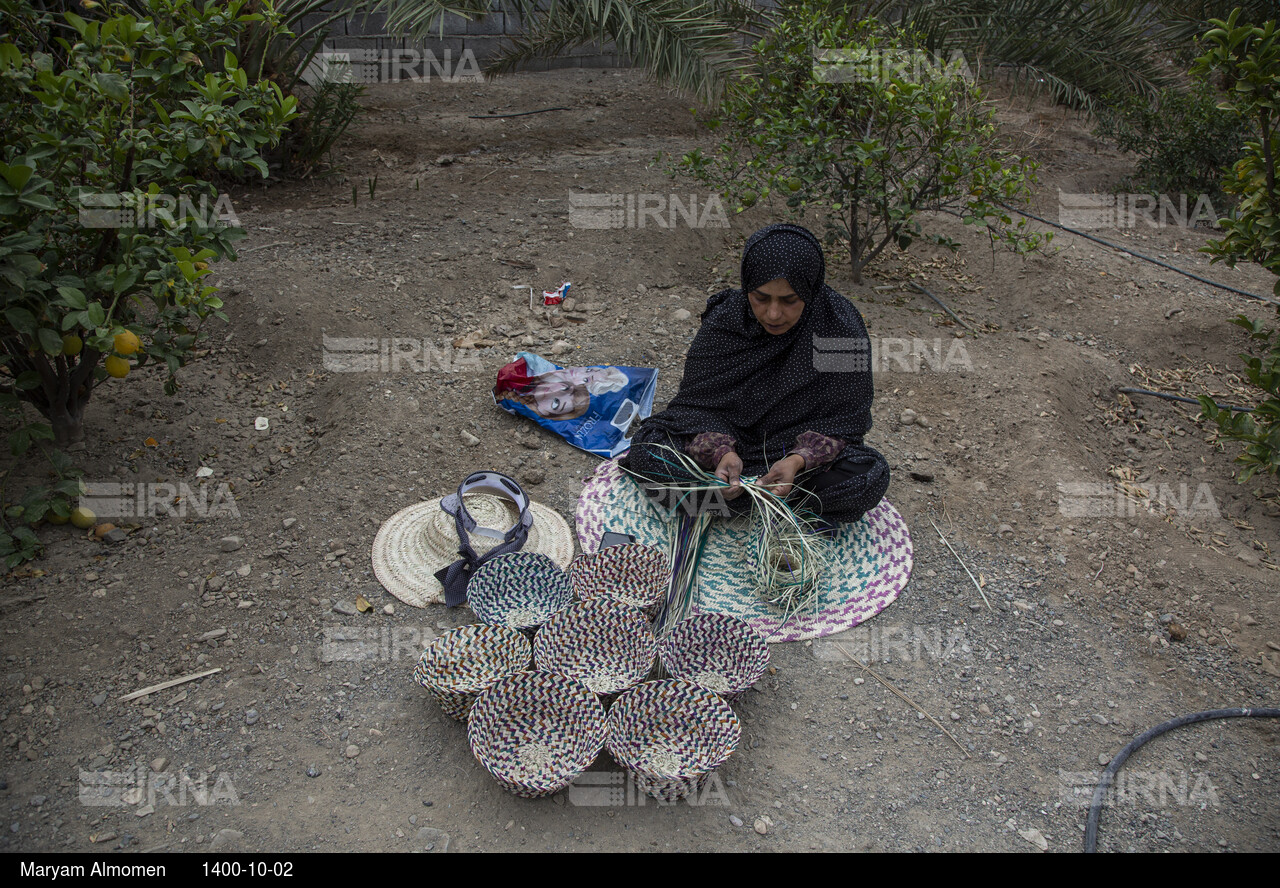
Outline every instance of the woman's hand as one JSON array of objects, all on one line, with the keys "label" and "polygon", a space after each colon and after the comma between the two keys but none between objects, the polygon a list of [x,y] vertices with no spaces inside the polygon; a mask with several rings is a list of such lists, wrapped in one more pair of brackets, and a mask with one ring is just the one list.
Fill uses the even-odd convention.
[{"label": "woman's hand", "polygon": [[734,451],[728,451],[721,459],[714,474],[718,478],[730,485],[722,491],[726,500],[731,500],[741,495],[743,491],[739,480],[743,465],[741,458]]},{"label": "woman's hand", "polygon": [[779,497],[785,497],[790,494],[794,486],[796,474],[805,468],[805,462],[803,457],[798,455],[792,455],[783,458],[774,463],[767,474],[757,480],[756,484],[769,490]]}]

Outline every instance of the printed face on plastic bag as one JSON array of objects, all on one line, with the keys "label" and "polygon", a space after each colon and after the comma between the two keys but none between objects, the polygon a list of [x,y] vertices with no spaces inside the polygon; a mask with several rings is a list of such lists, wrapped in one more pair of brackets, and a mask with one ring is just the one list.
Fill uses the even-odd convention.
[{"label": "printed face on plastic bag", "polygon": [[576,447],[603,456],[616,456],[630,447],[629,430],[633,422],[651,415],[657,373],[655,369],[612,366],[560,367],[535,354],[522,352],[499,371],[493,394],[498,406],[514,414],[529,417]]}]

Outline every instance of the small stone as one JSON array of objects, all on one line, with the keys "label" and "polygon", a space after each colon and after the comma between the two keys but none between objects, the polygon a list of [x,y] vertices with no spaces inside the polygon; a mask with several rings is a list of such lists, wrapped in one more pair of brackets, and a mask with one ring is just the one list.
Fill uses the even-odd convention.
[{"label": "small stone", "polygon": [[228,630],[225,628],[218,628],[205,633],[200,636],[200,641],[209,641],[218,639],[228,634]]},{"label": "small stone", "polygon": [[139,808],[134,812],[136,817],[142,818],[150,815],[154,813],[155,809],[153,805],[148,804]]},{"label": "small stone", "polygon": [[915,423],[918,417],[917,413],[911,409],[904,409],[899,416],[901,425],[910,425]]},{"label": "small stone", "polygon": [[565,340],[557,340],[552,346],[550,350],[552,354],[557,355],[564,354],[572,350],[573,347]]},{"label": "small stone", "polygon": [[1012,526],[1008,524],[1000,524],[997,532],[997,536],[1003,536],[1006,534],[1012,534],[1013,530]]},{"label": "small stone", "polygon": [[740,818],[735,815],[730,815],[729,819],[731,824],[735,827],[739,827],[739,828],[743,826],[743,822]]},{"label": "small stone", "polygon": [[260,719],[260,715],[256,709],[250,709],[245,712],[244,720],[247,725],[255,725]]},{"label": "small stone", "polygon": [[1177,642],[1181,642],[1185,640],[1187,636],[1187,630],[1178,623],[1170,623],[1167,628],[1169,635],[1171,641]]},{"label": "small stone", "polygon": [[105,533],[102,538],[105,542],[113,544],[118,544],[127,540],[128,536],[127,532],[119,528],[113,528]]},{"label": "small stone", "polygon": [[252,572],[252,566],[249,564],[245,564],[236,569],[236,574],[242,578],[248,577]]},{"label": "small stone", "polygon": [[417,832],[415,839],[419,853],[446,853],[448,849],[450,838],[448,834],[438,829],[427,827],[421,827]]},{"label": "small stone", "polygon": [[1019,830],[1018,834],[1028,842],[1034,845],[1042,851],[1048,850],[1048,843],[1043,834],[1037,829],[1029,829],[1027,830]]},{"label": "small stone", "polygon": [[314,764],[308,766],[305,773],[310,778],[315,778],[321,775],[321,770]]},{"label": "small stone", "polygon": [[1202,763],[1208,761],[1208,757],[1202,752],[1198,751],[1194,753],[1195,760]]},{"label": "small stone", "polygon": [[689,321],[692,317],[692,313],[686,309],[681,308],[672,313],[673,320],[680,321]]},{"label": "small stone", "polygon": [[460,430],[460,437],[463,443],[467,446],[478,446],[480,443],[480,439],[466,430]]},{"label": "small stone", "polygon": [[210,850],[215,851],[221,850],[234,844],[244,837],[240,831],[228,828],[224,828],[217,832],[210,843]]},{"label": "small stone", "polygon": [[382,608],[383,613],[389,616],[394,614],[395,610],[393,604],[387,604]]},{"label": "small stone", "polygon": [[1098,762],[1100,766],[1106,766],[1110,762],[1110,758],[1104,753],[1100,753],[1098,756]]},{"label": "small stone", "polygon": [[1260,558],[1252,552],[1247,550],[1242,549],[1237,554],[1237,559],[1249,566],[1256,567],[1260,565]]},{"label": "small stone", "polygon": [[345,601],[339,601],[333,604],[332,609],[335,613],[346,616],[353,616],[357,613],[355,607],[351,604]]},{"label": "small stone", "polygon": [[951,711],[950,716],[951,720],[955,721],[959,721],[961,719],[961,715],[955,711]]},{"label": "small stone", "polygon": [[220,544],[221,551],[226,552],[232,552],[242,548],[244,543],[241,537],[237,536],[228,536],[221,539]]},{"label": "small stone", "polygon": [[202,466],[197,470],[196,475],[197,478],[205,478],[210,477],[214,474],[214,470],[211,468]]},{"label": "small stone", "polygon": [[537,466],[524,469],[521,474],[522,479],[528,484],[534,486],[542,484],[545,480],[545,471]]},{"label": "small stone", "polygon": [[96,695],[90,700],[94,706],[102,706],[106,701],[108,695],[104,692]]},{"label": "small stone", "polygon": [[1093,721],[1100,725],[1107,725],[1108,721],[1105,716],[1099,714],[1095,714],[1091,716]]},{"label": "small stone", "polygon": [[41,807],[47,800],[47,796],[43,795],[34,795],[29,800],[30,804],[35,807]]},{"label": "small stone", "polygon": [[758,818],[754,824],[754,830],[760,835],[767,835],[769,823],[765,818]]},{"label": "small stone", "polygon": [[284,529],[289,529],[296,525],[297,521],[296,517],[287,517],[283,519],[282,524]]},{"label": "small stone", "polygon": [[345,757],[349,759],[353,759],[359,756],[361,750],[356,744],[350,744],[345,748],[344,753]]},{"label": "small stone", "polygon": [[151,771],[158,773],[163,773],[166,769],[168,767],[169,761],[166,756],[159,756],[151,762]]},{"label": "small stone", "polygon": [[980,713],[986,715],[991,715],[992,711],[987,703],[981,703],[978,708]]}]

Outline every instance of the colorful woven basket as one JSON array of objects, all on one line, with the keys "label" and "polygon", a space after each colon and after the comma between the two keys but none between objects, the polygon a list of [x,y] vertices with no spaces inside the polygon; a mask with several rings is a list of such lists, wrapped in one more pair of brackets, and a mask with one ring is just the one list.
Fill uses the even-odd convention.
[{"label": "colorful woven basket", "polygon": [[549,558],[542,554],[518,552],[497,557],[481,565],[469,582],[467,591],[468,601],[473,611],[482,622],[530,631],[535,630],[572,601],[573,594],[567,575]]},{"label": "colorful woven basket", "polygon": [[478,694],[486,690],[501,678],[531,668],[531,646],[526,636],[519,631],[502,626],[472,625],[449,630],[438,637],[425,649],[414,671],[414,679],[434,695],[447,715],[461,721],[465,720]]},{"label": "colorful woven basket", "polygon": [[606,704],[620,692],[635,686],[651,674],[657,655],[657,643],[645,615],[634,607],[606,598],[595,598],[571,605],[548,620],[538,633],[533,644],[534,658],[539,670],[561,673],[581,681],[601,696]]},{"label": "colorful woven basket", "polygon": [[617,762],[633,774],[640,789],[653,797],[666,801],[675,801],[701,789],[710,773],[723,764],[736,749],[741,735],[740,722],[731,707],[718,694],[687,681],[673,679],[645,683],[621,695],[609,711],[606,746]]},{"label": "colorful woven basket", "polygon": [[478,698],[469,716],[468,739],[477,760],[506,789],[521,797],[532,798],[548,795],[563,789],[594,762],[605,741],[605,713],[596,694],[578,680],[554,673],[525,671],[500,680]]},{"label": "colorful woven basket", "polygon": [[643,610],[651,618],[656,616],[664,601],[671,583],[671,567],[664,552],[655,548],[638,544],[609,546],[597,552],[581,554],[574,559],[568,571],[573,592],[581,601],[603,596]]},{"label": "colorful woven basket", "polygon": [[719,694],[728,702],[733,703],[764,674],[769,662],[769,648],[764,639],[744,621],[723,614],[701,613],[687,618],[674,626],[659,644],[659,655],[663,668],[673,678],[687,680]]},{"label": "colorful woven basket", "polygon": [[[817,611],[786,618],[754,594],[751,569],[752,523],[743,519],[717,519],[711,522],[695,577],[698,610],[723,613],[743,619],[771,643],[824,637],[856,626],[888,607],[906,586],[912,569],[912,541],[904,520],[888,501],[883,501],[857,522],[839,524],[830,546],[830,563],[837,567],[829,572],[820,594]],[[639,485],[623,472],[615,459],[602,462],[592,477],[585,483],[576,508],[577,534],[582,551],[595,552],[605,530],[632,533],[640,543],[666,551],[674,523],[658,510]]]}]

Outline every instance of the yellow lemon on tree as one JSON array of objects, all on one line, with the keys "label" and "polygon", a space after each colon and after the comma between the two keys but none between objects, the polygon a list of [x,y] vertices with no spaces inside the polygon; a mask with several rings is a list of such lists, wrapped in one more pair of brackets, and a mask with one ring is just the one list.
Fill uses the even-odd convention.
[{"label": "yellow lemon on tree", "polygon": [[76,527],[80,529],[87,529],[93,526],[96,521],[96,515],[90,510],[84,507],[79,507],[72,511],[70,518],[71,523]]},{"label": "yellow lemon on tree", "polygon": [[76,356],[81,353],[83,346],[83,340],[77,335],[73,334],[69,334],[62,337],[63,347],[63,354],[67,356]]},{"label": "yellow lemon on tree", "polygon": [[114,336],[114,349],[118,354],[127,356],[136,353],[142,346],[141,340],[132,331],[126,330]]},{"label": "yellow lemon on tree", "polygon": [[105,368],[108,374],[115,378],[123,378],[130,372],[130,365],[128,361],[121,357],[113,355],[107,357],[104,363]]}]

